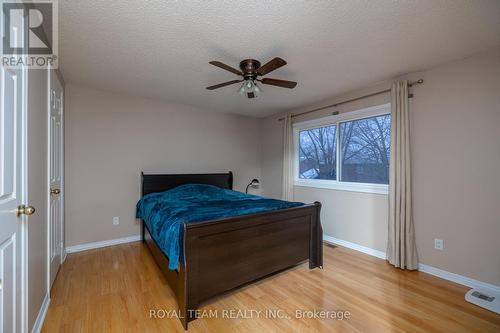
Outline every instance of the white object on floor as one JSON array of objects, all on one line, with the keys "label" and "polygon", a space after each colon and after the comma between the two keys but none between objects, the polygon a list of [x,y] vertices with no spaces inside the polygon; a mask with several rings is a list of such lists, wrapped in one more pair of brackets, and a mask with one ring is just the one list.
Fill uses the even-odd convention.
[{"label": "white object on floor", "polygon": [[500,292],[487,289],[470,289],[465,295],[465,300],[471,303],[491,311],[500,314]]}]

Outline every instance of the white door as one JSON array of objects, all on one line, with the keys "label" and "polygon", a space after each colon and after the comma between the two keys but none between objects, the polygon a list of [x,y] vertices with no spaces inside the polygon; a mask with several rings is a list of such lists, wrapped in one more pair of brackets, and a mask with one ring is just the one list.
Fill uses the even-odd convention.
[{"label": "white door", "polygon": [[62,126],[63,108],[63,88],[54,70],[49,70],[49,99],[49,133],[49,164],[48,168],[49,172],[49,189],[50,193],[49,204],[49,220],[49,266],[50,277],[49,282],[51,287],[54,281],[60,266],[63,255],[63,204],[62,200],[63,158],[63,130]]},{"label": "white door", "polygon": [[29,206],[23,206],[25,198],[26,178],[25,165],[26,137],[25,133],[26,127],[25,92],[26,73],[21,70],[6,69],[2,66],[0,70],[0,332],[18,332],[23,331],[24,315],[23,311],[24,307],[25,275],[23,256],[24,240],[27,220],[26,215],[34,214],[34,208]]}]

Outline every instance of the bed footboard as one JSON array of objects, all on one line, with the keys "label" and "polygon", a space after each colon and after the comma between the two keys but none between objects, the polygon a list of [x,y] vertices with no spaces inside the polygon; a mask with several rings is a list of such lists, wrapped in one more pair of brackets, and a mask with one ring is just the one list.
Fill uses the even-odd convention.
[{"label": "bed footboard", "polygon": [[309,259],[309,268],[322,267],[323,263],[322,238],[322,230],[320,220],[321,203],[317,202],[311,205],[270,212],[234,217],[221,220],[184,224],[184,239],[185,295],[185,308],[180,311],[187,314],[183,325],[187,330],[187,323],[195,318],[189,315],[198,308],[200,303],[216,295],[256,280],[305,261]]}]

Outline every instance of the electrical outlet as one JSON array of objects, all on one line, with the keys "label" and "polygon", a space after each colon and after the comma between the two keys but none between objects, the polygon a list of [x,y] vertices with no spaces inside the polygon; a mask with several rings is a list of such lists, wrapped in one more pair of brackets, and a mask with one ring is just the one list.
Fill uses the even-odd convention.
[{"label": "electrical outlet", "polygon": [[441,239],[437,239],[433,240],[435,241],[435,249],[438,250],[443,250],[444,248],[444,241]]},{"label": "electrical outlet", "polygon": [[119,225],[120,221],[119,223],[119,217],[113,217],[113,225]]}]

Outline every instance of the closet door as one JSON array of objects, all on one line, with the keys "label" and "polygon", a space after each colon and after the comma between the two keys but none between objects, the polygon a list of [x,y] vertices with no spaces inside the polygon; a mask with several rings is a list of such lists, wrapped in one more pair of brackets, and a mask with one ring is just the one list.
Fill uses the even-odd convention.
[{"label": "closet door", "polygon": [[27,206],[25,189],[26,181],[26,118],[25,101],[26,95],[25,82],[26,78],[25,71],[6,68],[2,66],[0,70],[0,332],[23,332],[23,315],[26,271],[23,256],[23,250],[25,241],[27,217],[35,213],[34,207]]},{"label": "closet door", "polygon": [[62,188],[63,190],[63,146],[64,142],[63,138],[63,88],[54,70],[49,71],[49,99],[49,122],[48,126],[49,140],[48,146],[49,156],[49,190],[50,194],[49,199],[49,219],[49,264],[50,276],[49,283],[51,288],[61,264],[63,253],[64,217]]}]

